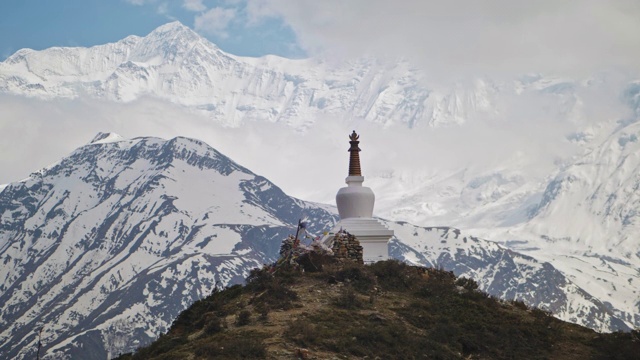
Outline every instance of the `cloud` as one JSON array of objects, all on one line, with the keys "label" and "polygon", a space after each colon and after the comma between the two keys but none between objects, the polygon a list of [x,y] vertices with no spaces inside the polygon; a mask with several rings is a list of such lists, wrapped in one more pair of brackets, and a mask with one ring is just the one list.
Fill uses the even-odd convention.
[{"label": "cloud", "polygon": [[171,20],[177,20],[171,13],[170,4],[166,1],[158,2],[161,0],[125,0],[125,1],[134,5],[140,6],[147,5],[151,5],[155,6],[155,10],[157,14],[162,15]]},{"label": "cloud", "polygon": [[265,20],[280,17],[279,11],[268,2],[263,0],[258,1],[247,1],[244,12],[247,18],[247,26],[256,26],[260,24]]},{"label": "cloud", "polygon": [[161,3],[157,6],[156,11],[158,14],[163,15],[170,19],[175,20],[175,17],[174,17],[170,15],[169,4],[166,2],[162,2],[164,3]]},{"label": "cloud", "polygon": [[184,8],[190,11],[198,12],[206,10],[208,8],[203,4],[202,0],[183,0],[183,8]]},{"label": "cloud", "polygon": [[233,21],[236,16],[236,10],[229,8],[215,7],[195,17],[194,24],[195,30],[205,34],[217,36],[223,38],[227,38],[229,35],[227,31],[229,24]]},{"label": "cloud", "polygon": [[353,57],[369,54],[381,56],[407,57],[434,76],[441,75],[451,78],[482,75],[520,74],[534,72],[575,76],[583,76],[605,68],[630,68],[637,72],[640,68],[640,20],[640,2],[633,0],[542,0],[534,1],[488,0],[467,1],[361,0],[344,1],[340,0],[302,0],[293,2],[284,0],[249,0],[247,8],[255,18],[278,16],[293,29],[301,46],[311,54],[332,57]]},{"label": "cloud", "polygon": [[187,136],[215,142],[217,137],[209,135],[219,129],[205,117],[186,112],[178,106],[156,99],[145,98],[125,104],[82,98],[72,100],[64,99],[44,100],[7,95],[0,95],[0,170],[0,184],[20,180],[29,174],[57,161],[78,147],[88,143],[98,132],[115,132],[126,138],[141,136],[155,136],[168,139],[177,136]]},{"label": "cloud", "polygon": [[495,106],[500,114],[478,115],[486,118],[469,118],[464,126],[433,128],[426,126],[410,129],[400,125],[384,127],[360,118],[343,119],[321,114],[312,120],[313,125],[303,133],[285,124],[247,121],[239,128],[229,128],[212,122],[210,118],[189,112],[182,107],[159,99],[145,98],[126,103],[116,103],[89,99],[59,100],[41,100],[0,94],[0,184],[18,180],[39,169],[61,159],[76,148],[88,142],[99,132],[115,132],[125,137],[156,136],[168,139],[175,136],[186,136],[203,140],[235,161],[257,173],[265,176],[292,195],[312,201],[331,202],[337,188],[342,187],[348,164],[347,135],[354,129],[361,133],[363,172],[371,178],[398,172],[414,179],[472,168],[482,172],[506,167],[520,172],[529,179],[545,178],[555,169],[556,160],[569,157],[583,149],[566,141],[566,134],[591,125],[612,122],[627,115],[630,111],[617,99],[620,83],[612,82],[592,88],[576,89],[576,96],[585,103],[577,108],[582,112],[576,121],[568,121],[562,105],[570,98],[546,93],[529,93],[506,95],[497,100]]},{"label": "cloud", "polygon": [[125,1],[134,5],[136,5],[140,6],[145,4],[152,3],[156,2],[156,0],[125,0]]}]

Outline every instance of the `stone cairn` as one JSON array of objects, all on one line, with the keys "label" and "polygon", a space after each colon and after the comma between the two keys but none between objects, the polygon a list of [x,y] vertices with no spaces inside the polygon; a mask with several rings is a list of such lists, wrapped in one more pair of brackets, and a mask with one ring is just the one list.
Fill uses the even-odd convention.
[{"label": "stone cairn", "polygon": [[296,240],[293,236],[289,235],[282,243],[279,252],[280,257],[287,257],[293,250],[296,244]]},{"label": "stone cairn", "polygon": [[340,261],[349,260],[363,265],[363,249],[356,237],[344,230],[340,230],[335,235],[333,240],[331,249],[335,257]]},{"label": "stone cairn", "polygon": [[305,245],[293,236],[289,236],[282,242],[279,253],[280,257],[276,262],[270,265],[265,265],[269,272],[273,273],[277,271],[281,268],[305,269],[308,271],[317,271],[322,269],[322,264],[328,260],[321,258],[324,256],[332,257],[339,262],[344,262],[348,261],[363,264],[363,249],[356,237],[341,229],[334,237],[330,249],[326,247],[321,243],[319,238],[316,238],[310,246]]}]

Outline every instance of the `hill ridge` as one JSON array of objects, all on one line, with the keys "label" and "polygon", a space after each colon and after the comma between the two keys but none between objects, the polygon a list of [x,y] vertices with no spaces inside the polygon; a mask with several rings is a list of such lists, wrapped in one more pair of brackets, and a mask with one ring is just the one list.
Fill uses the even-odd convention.
[{"label": "hill ridge", "polygon": [[354,359],[368,358],[389,359],[396,358],[411,359],[426,358],[449,359],[509,359],[516,358],[539,359],[632,359],[640,349],[640,332],[603,334],[555,319],[547,312],[527,306],[517,301],[500,301],[477,290],[477,284],[472,280],[454,277],[453,273],[431,268],[415,267],[392,260],[361,266],[352,262],[325,264],[320,272],[304,272],[280,268],[274,274],[269,267],[252,270],[245,286],[236,285],[223,290],[217,289],[208,297],[195,303],[176,318],[169,331],[152,344],[133,353],[120,356],[118,360],[190,358],[205,359],[263,358],[268,359]]}]

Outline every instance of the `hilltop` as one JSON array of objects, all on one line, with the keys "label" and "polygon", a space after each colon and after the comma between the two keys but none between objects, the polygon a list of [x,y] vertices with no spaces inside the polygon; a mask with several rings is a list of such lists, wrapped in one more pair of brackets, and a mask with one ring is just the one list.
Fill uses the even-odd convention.
[{"label": "hilltop", "polygon": [[581,326],[560,321],[543,310],[529,308],[521,302],[498,300],[478,290],[475,282],[442,270],[411,266],[392,260],[369,265],[345,264],[325,264],[320,272],[300,272],[295,270],[279,269],[274,273],[267,268],[253,270],[244,286],[238,285],[216,290],[209,296],[195,303],[176,318],[169,331],[152,344],[116,359],[202,359],[247,358],[292,359],[428,358],[433,359],[601,359],[631,359],[640,352],[640,332],[601,334]]}]

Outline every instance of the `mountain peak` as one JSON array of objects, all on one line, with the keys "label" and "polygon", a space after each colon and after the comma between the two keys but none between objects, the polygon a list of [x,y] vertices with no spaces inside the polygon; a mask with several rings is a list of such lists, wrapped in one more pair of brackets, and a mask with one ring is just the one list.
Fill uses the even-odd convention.
[{"label": "mountain peak", "polygon": [[100,132],[91,140],[90,144],[101,144],[115,142],[123,140],[123,137],[115,133],[109,132]]},{"label": "mountain peak", "polygon": [[193,31],[188,27],[183,24],[179,21],[173,21],[163,24],[156,28],[153,32],[166,32],[183,31],[187,30],[188,31]]},{"label": "mountain peak", "polygon": [[202,38],[196,32],[187,26],[178,21],[174,21],[162,25],[153,30],[147,37],[159,37],[165,39],[169,39],[177,37],[198,38]]},{"label": "mountain peak", "polygon": [[21,62],[25,57],[34,52],[35,52],[35,50],[28,48],[22,48],[17,51],[13,54],[8,57],[4,62],[8,64],[15,64]]},{"label": "mountain peak", "polygon": [[[144,37],[138,47],[138,55],[143,55],[139,58],[145,62],[151,59],[157,59],[158,56],[165,61],[172,63],[183,64],[186,59],[186,64],[201,61],[201,58],[217,57],[220,50],[217,46],[188,27],[177,21],[174,21],[160,26]],[[208,54],[205,56],[201,54]]]}]

